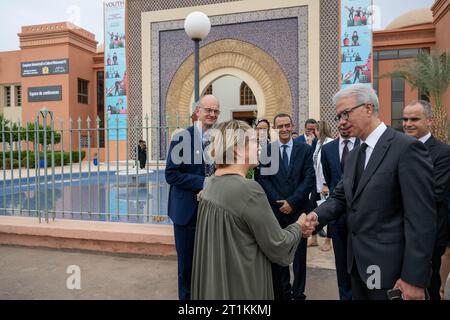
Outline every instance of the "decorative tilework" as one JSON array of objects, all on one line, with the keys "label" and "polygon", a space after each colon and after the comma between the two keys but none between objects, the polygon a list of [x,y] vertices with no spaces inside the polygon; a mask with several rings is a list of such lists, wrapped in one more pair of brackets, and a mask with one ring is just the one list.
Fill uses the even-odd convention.
[{"label": "decorative tilework", "polygon": [[[309,97],[308,78],[308,15],[307,6],[261,11],[211,17],[212,29],[207,38],[200,44],[204,46],[222,39],[235,39],[251,43],[262,49],[270,55],[280,64],[288,80],[293,98],[293,108],[292,112],[295,124],[298,124],[300,119],[306,119],[309,113],[308,106]],[[152,43],[157,43],[152,48],[152,115],[159,111],[164,121],[165,113],[165,101],[168,87],[173,76],[182,63],[192,54],[192,42],[186,35],[183,29],[184,20],[152,23]],[[170,52],[170,56],[163,56],[163,52]],[[165,154],[164,150],[165,146],[161,145],[162,150],[161,154]]]},{"label": "decorative tilework", "polygon": [[327,121],[333,130],[333,134],[337,134],[337,130],[334,119],[335,109],[332,100],[335,93],[339,91],[340,72],[339,59],[339,54],[340,50],[339,45],[340,0],[321,0],[320,15],[321,13],[321,21],[326,22],[321,25],[321,40],[320,44],[321,60],[320,70],[321,80],[320,94],[321,110],[321,119]]},{"label": "decorative tilework", "polygon": [[[226,25],[216,25],[216,20],[224,20],[223,18],[217,19],[212,18],[214,26],[206,41],[202,42],[202,47],[219,40],[228,39],[239,40],[253,44],[267,53],[281,66],[289,83],[294,102],[292,112],[296,121],[298,117],[298,101],[299,81],[299,74],[307,78],[307,53],[302,55],[298,53],[298,47],[307,47],[307,42],[298,45],[298,18],[292,18],[268,20],[266,16],[262,16],[263,21],[249,22],[242,24],[229,24],[225,21]],[[154,103],[153,110],[157,112],[159,104],[161,107],[161,114],[165,114],[165,103],[168,87],[174,75],[183,62],[192,54],[193,48],[192,41],[186,37],[184,30],[180,30],[179,26],[174,26],[178,30],[166,31],[160,31],[161,24],[156,23],[152,26],[154,42],[157,38],[159,33],[160,54],[155,59],[155,63],[160,56],[160,62],[153,65],[152,74],[152,83]],[[304,62],[303,69],[299,70],[298,65],[299,55]],[[305,80],[302,84],[302,89],[309,84]],[[170,51],[170,56],[166,56],[162,53]],[[307,113],[308,104],[302,106]],[[154,54],[159,49],[153,46]],[[246,17],[241,17],[246,21],[250,20]],[[159,93],[162,98],[159,102]]]},{"label": "decorative tilework", "polygon": [[[298,99],[294,97],[294,117],[300,120],[308,118],[308,108],[309,94],[308,81],[309,77],[308,72],[308,12],[306,6],[271,10],[212,17],[213,30],[204,45],[212,41],[209,37],[213,36],[215,29],[219,30],[221,25],[242,23],[269,22],[278,19],[290,20],[297,17],[298,43],[297,51],[298,59],[295,70],[306,70],[306,72],[298,72],[296,82],[292,90],[293,80],[288,74],[293,68],[288,68],[287,74],[293,95],[298,94]],[[141,52],[141,13],[151,11],[236,1],[237,0],[128,0],[127,4],[129,28],[128,33],[129,42],[134,44],[130,46],[128,59],[130,72],[129,79],[130,92],[129,105],[130,119],[138,118],[138,126],[142,121],[141,66],[142,61]],[[338,90],[339,72],[338,58],[339,54],[339,13],[339,0],[321,0],[321,53],[320,57],[321,61],[320,73],[321,83],[321,115],[323,119],[331,121],[334,113],[334,108],[331,101],[332,96]],[[159,88],[160,80],[160,61],[159,46],[153,46],[152,50],[152,89],[152,101],[157,103],[152,106],[152,124],[156,125],[155,118],[164,100],[163,87]],[[182,21],[172,21],[161,23],[153,23],[152,32],[153,43],[159,44],[159,40],[164,40],[165,32],[170,33],[182,32]],[[131,141],[137,141],[138,137],[130,136]],[[156,139],[157,133],[152,131],[152,138]],[[286,64],[279,63],[286,71]],[[260,43],[253,43],[261,48]],[[264,48],[270,55],[270,50]],[[243,36],[241,32],[238,36]]]}]

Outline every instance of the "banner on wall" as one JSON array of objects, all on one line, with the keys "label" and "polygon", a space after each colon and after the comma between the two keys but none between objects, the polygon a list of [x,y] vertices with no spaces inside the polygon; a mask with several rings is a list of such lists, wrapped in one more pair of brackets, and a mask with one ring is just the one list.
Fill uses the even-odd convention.
[{"label": "banner on wall", "polygon": [[106,115],[108,123],[109,133],[109,140],[127,140],[127,91],[128,85],[127,80],[126,57],[125,14],[125,1],[104,1],[104,8],[105,52],[105,103],[107,112]]},{"label": "banner on wall", "polygon": [[357,83],[372,85],[372,72],[373,68],[372,59],[372,41],[373,11],[372,0],[341,0],[341,68],[341,89],[349,85]]},{"label": "banner on wall", "polygon": [[56,86],[33,87],[28,87],[28,102],[35,102],[56,101],[61,101],[62,99],[62,88],[61,84]]},{"label": "banner on wall", "polygon": [[58,60],[47,60],[43,61],[23,62],[21,64],[21,77],[28,77],[48,75],[65,74],[69,73],[69,59],[62,59]]}]

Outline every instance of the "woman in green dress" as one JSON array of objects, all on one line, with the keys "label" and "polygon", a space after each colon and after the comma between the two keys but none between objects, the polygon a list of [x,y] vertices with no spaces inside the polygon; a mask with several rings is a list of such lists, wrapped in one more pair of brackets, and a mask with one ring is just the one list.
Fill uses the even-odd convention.
[{"label": "woman in green dress", "polygon": [[297,222],[282,230],[274,215],[264,192],[258,183],[245,177],[248,170],[257,166],[257,141],[252,128],[244,122],[233,120],[219,125],[214,134],[210,148],[217,169],[215,175],[209,178],[200,196],[194,250],[191,295],[193,300],[216,299],[250,299],[259,300],[274,299],[271,269],[271,262],[286,266],[292,262],[302,233],[301,226],[306,216],[302,215]]}]

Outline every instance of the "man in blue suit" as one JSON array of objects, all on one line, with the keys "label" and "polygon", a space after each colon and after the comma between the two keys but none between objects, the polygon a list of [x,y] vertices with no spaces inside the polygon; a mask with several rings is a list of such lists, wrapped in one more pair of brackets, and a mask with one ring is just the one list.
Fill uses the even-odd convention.
[{"label": "man in blue suit", "polygon": [[[329,192],[333,192],[335,187],[341,179],[345,168],[347,157],[350,151],[360,143],[359,139],[350,137],[348,132],[344,130],[339,130],[340,137],[329,143],[322,146],[321,155],[321,160],[323,173]],[[346,222],[346,215],[342,215],[338,220],[331,222],[331,233],[335,258],[336,269],[339,292],[340,300],[352,300],[351,283],[350,275],[347,271],[347,242],[348,232]]]},{"label": "man in blue suit", "polygon": [[317,138],[317,132],[318,124],[316,120],[314,119],[308,119],[305,121],[305,125],[304,134],[299,136],[298,138],[295,138],[295,140],[305,143],[311,146],[312,148],[313,153],[314,153],[318,139]]},{"label": "man in blue suit", "polygon": [[[258,181],[265,191],[274,213],[282,228],[296,221],[304,209],[308,208],[308,197],[315,184],[315,176],[312,157],[313,151],[309,145],[292,139],[293,126],[291,117],[287,114],[278,114],[274,120],[274,129],[279,130],[279,140],[272,143],[268,148],[267,153],[271,160],[271,164],[261,164],[261,173],[256,175]],[[296,252],[293,264],[294,278],[293,286],[291,288],[289,267],[283,267],[273,264],[272,269],[274,281],[275,298],[287,300],[307,298],[304,294],[306,275],[306,256],[307,240],[303,238]],[[279,169],[264,175],[263,167],[274,167],[272,162],[279,160]],[[271,156],[271,150],[277,150],[278,154]]]},{"label": "man in blue suit", "polygon": [[203,151],[206,142],[205,133],[215,124],[220,113],[220,107],[218,99],[210,94],[202,98],[196,110],[197,122],[192,126],[174,135],[170,146],[165,173],[166,181],[170,185],[168,205],[168,214],[173,222],[176,248],[178,261],[178,278],[179,300],[190,300],[191,276],[193,252],[198,203],[197,196],[204,186],[205,174],[209,167],[205,163],[203,157]]}]

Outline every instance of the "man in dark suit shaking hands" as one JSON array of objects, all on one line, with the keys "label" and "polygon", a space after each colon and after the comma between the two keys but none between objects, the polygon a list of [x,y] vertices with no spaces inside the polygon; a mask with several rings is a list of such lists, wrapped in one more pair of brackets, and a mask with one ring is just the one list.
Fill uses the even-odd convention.
[{"label": "man in dark suit shaking hands", "polygon": [[[257,174],[256,179],[262,186],[268,198],[275,216],[283,229],[297,220],[301,213],[308,209],[308,196],[315,184],[315,176],[312,157],[313,151],[309,145],[292,139],[293,122],[289,114],[278,114],[274,119],[274,129],[278,131],[279,139],[270,145],[267,152],[272,162],[279,160],[279,169],[266,175],[262,169],[261,174]],[[274,283],[275,298],[286,300],[296,299],[301,300],[307,298],[304,294],[306,279],[306,257],[307,243],[306,239],[302,239],[297,249],[293,264],[294,281],[291,288],[289,267],[284,267],[273,264],[272,268]],[[276,155],[270,154],[272,150],[276,150]],[[272,163],[266,166],[274,165]]]},{"label": "man in dark suit shaking hands", "polygon": [[220,107],[218,99],[210,94],[201,99],[196,110],[197,121],[194,125],[175,135],[172,139],[167,160],[165,175],[166,181],[170,185],[168,205],[168,214],[173,222],[178,264],[178,284],[180,300],[190,300],[192,262],[198,204],[197,195],[204,187],[205,172],[208,168],[203,158],[203,151],[206,146],[205,134],[216,122],[220,113]]},{"label": "man in dark suit shaking hands", "polygon": [[448,213],[447,196],[449,192],[450,184],[450,146],[439,141],[431,134],[432,118],[433,114],[431,104],[426,101],[421,100],[412,102],[403,109],[403,128],[405,133],[421,141],[428,149],[434,166],[435,192],[437,212],[437,236],[432,258],[432,272],[431,283],[429,289],[430,299],[435,300],[440,300],[440,294],[439,292],[441,284],[440,274],[441,256],[445,253],[448,237]]},{"label": "man in dark suit shaking hands", "polygon": [[371,87],[361,84],[356,84],[341,90],[335,95],[334,100],[339,127],[350,132],[350,135],[361,139],[361,144],[349,154],[342,180],[338,184],[330,198],[308,215],[306,225],[311,227],[317,223],[324,225],[347,213],[348,241],[347,267],[351,277],[353,299],[376,300],[387,300],[387,290],[395,287],[401,290],[404,299],[425,299],[425,288],[429,287],[431,271],[431,260],[436,234],[436,210],[434,198],[434,187],[433,166],[427,149],[420,141],[387,127],[379,118],[379,102],[375,92]]}]

